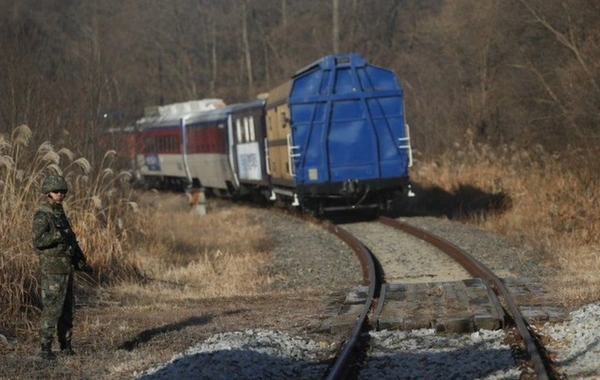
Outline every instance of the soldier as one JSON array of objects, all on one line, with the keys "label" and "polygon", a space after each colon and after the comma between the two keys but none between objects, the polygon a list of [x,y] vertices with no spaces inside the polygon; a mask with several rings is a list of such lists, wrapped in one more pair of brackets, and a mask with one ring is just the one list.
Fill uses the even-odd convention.
[{"label": "soldier", "polygon": [[63,176],[47,175],[42,184],[42,191],[46,196],[45,202],[41,204],[34,216],[32,228],[33,245],[38,250],[40,262],[41,276],[42,303],[43,307],[40,326],[41,346],[40,357],[53,361],[56,357],[52,350],[53,337],[56,330],[60,346],[61,352],[67,355],[75,355],[71,344],[74,310],[74,294],[73,289],[74,269],[89,272],[90,268],[86,263],[62,204],[68,190],[67,184]]}]

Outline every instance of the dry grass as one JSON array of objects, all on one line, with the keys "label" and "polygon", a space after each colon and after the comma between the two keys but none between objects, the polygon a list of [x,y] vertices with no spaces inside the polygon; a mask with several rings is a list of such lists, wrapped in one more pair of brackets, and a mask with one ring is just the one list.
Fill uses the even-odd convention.
[{"label": "dry grass", "polygon": [[93,287],[105,286],[130,299],[150,297],[157,302],[183,299],[256,294],[256,288],[268,282],[268,276],[257,272],[261,262],[268,259],[266,234],[252,217],[252,212],[233,212],[224,208],[203,217],[191,213],[182,194],[158,197],[155,193],[137,194],[129,187],[127,173],[117,173],[110,167],[115,152],[108,152],[95,170],[85,158],[78,158],[67,148],[56,150],[48,141],[32,152],[29,143],[33,132],[25,125],[15,129],[10,137],[0,135],[0,194],[2,201],[0,208],[0,229],[4,232],[0,245],[0,333],[20,328],[35,330],[40,310],[37,257],[31,243],[31,222],[35,209],[43,197],[39,190],[41,182],[46,174],[57,173],[65,176],[70,187],[65,206],[89,263],[95,270],[95,276],[79,278]]},{"label": "dry grass", "polygon": [[413,180],[427,186],[438,186],[451,193],[463,185],[468,184],[491,194],[503,192],[509,196],[511,206],[502,212],[471,216],[468,220],[484,229],[505,236],[530,248],[533,255],[527,259],[558,269],[559,275],[547,281],[547,285],[563,303],[572,307],[600,299],[600,224],[600,181],[597,175],[591,172],[583,159],[575,152],[563,156],[549,155],[539,146],[530,151],[522,151],[506,145],[500,153],[492,151],[488,146],[468,143],[466,146],[456,146],[456,151],[437,162],[419,163],[413,169]]},{"label": "dry grass", "polygon": [[[39,310],[37,275],[37,259],[30,242],[31,217],[41,197],[38,189],[44,175],[51,172],[64,174],[72,188],[66,205],[83,248],[96,272],[92,285],[105,284],[122,299],[130,300],[132,309],[139,312],[149,308],[170,305],[174,302],[207,299],[223,296],[255,296],[259,287],[269,282],[270,278],[260,271],[263,262],[269,259],[269,243],[267,235],[250,210],[232,212],[225,207],[216,207],[203,217],[193,214],[181,194],[134,193],[126,183],[126,177],[110,168],[112,152],[95,169],[83,158],[77,158],[67,149],[55,150],[51,143],[44,143],[35,152],[28,152],[31,130],[21,125],[10,137],[0,136],[0,227],[4,233],[0,245],[0,328],[12,329],[16,326],[34,329]],[[506,193],[511,200],[510,207],[499,212],[470,214],[466,220],[490,231],[509,237],[531,249],[531,256],[521,259],[539,262],[557,269],[560,274],[546,283],[565,304],[572,306],[600,299],[599,206],[597,194],[600,186],[597,176],[583,165],[572,165],[579,159],[575,153],[569,158],[551,156],[538,147],[527,153],[507,145],[499,152],[469,142],[436,162],[417,162],[412,171],[413,181],[426,186],[437,186],[451,193],[466,185],[476,188],[487,194]],[[578,171],[563,169],[566,160]],[[141,302],[152,298],[156,303]]]},{"label": "dry grass", "polygon": [[144,228],[144,244],[138,248],[138,255],[141,259],[141,266],[151,279],[143,283],[130,283],[119,286],[118,291],[125,294],[138,295],[151,293],[169,300],[176,298],[211,298],[223,296],[255,296],[257,287],[269,282],[269,278],[259,273],[263,263],[270,258],[267,248],[269,243],[264,228],[254,220],[250,209],[236,208],[235,212],[227,208],[214,208],[205,216],[199,216],[189,209],[182,194],[161,195],[146,192],[139,204],[146,203],[146,216]]},{"label": "dry grass", "polygon": [[70,185],[70,191],[64,205],[71,217],[82,248],[87,254],[89,263],[96,271],[91,282],[108,283],[139,276],[139,269],[136,256],[129,254],[128,244],[132,223],[135,217],[132,211],[134,204],[129,201],[130,195],[126,183],[129,176],[125,173],[115,173],[110,165],[114,152],[108,152],[96,171],[85,158],[76,158],[73,152],[66,148],[57,150],[48,142],[44,142],[35,151],[28,145],[33,133],[25,124],[16,128],[10,136],[0,135],[0,196],[2,200],[0,208],[0,228],[3,237],[0,243],[0,327],[17,325],[31,327],[31,318],[39,312],[38,262],[31,243],[31,223],[35,210],[43,197],[40,191],[41,182],[47,174],[62,174]]}]

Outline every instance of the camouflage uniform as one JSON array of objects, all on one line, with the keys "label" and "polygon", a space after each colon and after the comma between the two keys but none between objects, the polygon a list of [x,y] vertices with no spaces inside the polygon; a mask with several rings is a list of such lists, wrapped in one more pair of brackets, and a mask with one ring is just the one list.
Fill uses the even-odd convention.
[{"label": "camouflage uniform", "polygon": [[[32,231],[33,245],[38,250],[40,262],[42,299],[43,307],[40,328],[40,332],[42,347],[42,356],[49,359],[54,359],[51,349],[54,333],[56,330],[61,349],[68,354],[74,354],[71,347],[71,333],[73,325],[74,303],[73,280],[74,276],[73,259],[73,252],[68,240],[75,237],[63,207],[61,203],[44,202],[38,209],[33,217]],[[41,189],[46,195],[51,191],[67,191],[66,183],[62,177],[48,176]]]}]

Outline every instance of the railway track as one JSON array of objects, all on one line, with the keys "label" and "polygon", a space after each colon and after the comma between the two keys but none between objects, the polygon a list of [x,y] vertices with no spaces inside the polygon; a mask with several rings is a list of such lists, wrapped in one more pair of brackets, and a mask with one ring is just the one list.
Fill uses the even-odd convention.
[{"label": "railway track", "polygon": [[[555,378],[544,364],[545,374],[539,375],[525,343],[508,346],[504,340],[512,331],[513,322],[495,325],[495,321],[479,320],[478,324],[470,323],[470,327],[481,327],[481,323],[491,323],[490,329],[498,329],[489,334],[484,332],[479,341],[470,334],[457,334],[466,338],[457,338],[455,334],[443,334],[445,323],[437,323],[442,334],[433,333],[429,321],[426,326],[429,336],[423,336],[423,325],[401,326],[411,329],[407,334],[409,343],[381,345],[381,341],[395,339],[395,334],[380,330],[395,322],[386,316],[387,305],[397,303],[399,285],[394,282],[415,280],[413,291],[405,294],[406,298],[417,298],[430,291],[448,290],[442,287],[422,288],[424,282],[449,282],[453,279],[471,276],[467,270],[451,268],[453,259],[447,258],[443,265],[445,272],[427,271],[432,262],[402,263],[409,268],[408,272],[393,273],[377,246],[388,246],[389,250],[414,250],[418,256],[434,256],[434,261],[441,261],[440,248],[423,240],[421,232],[410,239],[403,233],[395,233],[390,225],[380,223],[324,224],[325,228],[347,243],[357,255],[352,254],[345,245],[346,267],[350,263],[355,264],[354,255],[360,258],[362,271],[362,283],[355,299],[361,298],[360,310],[351,305],[353,312],[347,315],[353,324],[341,326],[335,333],[335,343],[326,339],[329,349],[322,345],[325,341],[319,341],[319,348],[304,344],[280,333],[257,330],[221,334],[209,342],[211,352],[209,363],[203,358],[206,354],[195,349],[157,373],[144,379],[172,378],[172,373],[188,370],[189,374],[207,371],[211,363],[219,363],[213,367],[218,376],[239,371],[239,354],[255,355],[253,347],[270,354],[253,358],[245,372],[257,378],[350,379],[441,378],[471,379],[475,378],[512,379]],[[296,255],[283,257],[294,258],[293,265],[295,272],[305,267],[331,278],[337,277],[344,269],[319,260],[338,249],[320,244],[337,239],[325,238],[326,232],[310,234],[310,242],[304,241]],[[473,288],[492,288],[486,280],[479,278],[470,282]],[[295,241],[294,228],[285,232],[279,231],[277,236],[286,236],[287,240]],[[367,228],[362,234],[355,232],[366,225],[385,231],[382,236]],[[495,271],[506,266],[506,259],[492,263]],[[354,275],[352,282],[344,285],[343,290],[361,281]],[[402,367],[397,364],[402,356],[408,357]],[[388,259],[394,262],[404,256],[403,253]],[[301,262],[295,261],[297,254],[308,259]],[[351,332],[342,340],[337,340],[343,332]],[[339,297],[336,293],[332,300],[339,306]],[[232,348],[222,351],[223,344],[231,344]],[[312,327],[313,331],[322,334],[325,330]],[[445,233],[451,233],[453,240],[455,231],[441,229]],[[300,224],[305,222],[297,219],[291,224]],[[353,274],[359,266],[351,265]],[[483,255],[484,260],[489,264],[489,257]],[[269,377],[276,372],[281,377]],[[337,356],[335,362],[331,359],[333,354]],[[497,306],[503,314],[503,306]],[[396,240],[395,235],[404,236]],[[461,360],[455,361],[457,354]]]},{"label": "railway track", "polygon": [[[500,313],[507,313],[500,323],[509,322],[504,326],[497,327],[514,328],[521,340],[526,352],[528,364],[533,370],[537,379],[544,380],[557,378],[552,370],[550,360],[545,356],[543,347],[530,327],[506,285],[497,275],[468,253],[451,243],[429,232],[391,218],[379,217],[378,223],[401,231],[429,244],[445,254],[457,263],[476,280],[476,288],[483,284],[494,292],[491,296],[495,301],[494,308]],[[362,242],[341,226],[327,222],[324,227],[344,241],[353,249],[360,261],[363,269],[363,289],[366,293],[360,312],[354,311],[358,315],[351,332],[326,378],[331,380],[357,377],[357,370],[360,366],[361,357],[367,349],[364,335],[370,329],[376,328],[393,287],[385,282],[384,271],[374,256]],[[491,318],[479,313],[479,320],[468,322],[471,328],[490,326]],[[442,323],[435,327],[443,331],[449,326]]]}]

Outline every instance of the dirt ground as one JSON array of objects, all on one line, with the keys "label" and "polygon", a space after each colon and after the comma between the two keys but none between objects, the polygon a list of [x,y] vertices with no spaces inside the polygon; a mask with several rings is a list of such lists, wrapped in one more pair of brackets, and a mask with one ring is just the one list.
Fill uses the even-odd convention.
[{"label": "dirt ground", "polygon": [[56,362],[49,362],[38,358],[39,347],[37,331],[22,332],[7,345],[0,346],[0,379],[131,379],[135,371],[143,371],[150,367],[167,361],[174,355],[217,333],[261,328],[277,330],[313,339],[317,342],[335,347],[336,337],[320,331],[324,321],[330,316],[326,310],[331,298],[324,294],[296,292],[292,294],[265,294],[258,297],[178,301],[157,306],[149,299],[126,299],[113,294],[103,294],[100,300],[77,309],[73,338],[73,343],[77,356],[67,357],[59,354]]},{"label": "dirt ground", "polygon": [[[322,331],[325,321],[335,314],[345,295],[340,293],[342,286],[334,281],[346,278],[328,261],[324,263],[319,249],[324,243],[314,237],[327,236],[321,240],[338,242],[326,233],[292,219],[274,216],[256,210],[250,213],[253,222],[276,227],[275,236],[302,236],[315,241],[315,256],[305,254],[305,246],[292,239],[280,239],[272,248],[282,262],[270,263],[277,268],[265,269],[276,280],[287,280],[280,287],[275,285],[252,296],[231,296],[227,298],[205,298],[167,288],[153,293],[152,287],[98,288],[91,285],[78,275],[75,280],[77,305],[73,335],[73,347],[78,355],[70,357],[59,354],[55,363],[39,359],[38,320],[32,320],[30,328],[14,332],[0,331],[8,339],[8,343],[0,341],[0,379],[132,379],[136,371],[141,372],[169,360],[174,356],[215,334],[250,329],[272,329],[307,338],[331,348],[333,355],[341,338]],[[189,212],[179,194],[160,194],[149,197],[155,208],[186,217]],[[336,254],[345,254],[335,244],[325,257],[336,264]],[[341,261],[349,273],[354,273],[354,267]],[[212,209],[215,214],[217,208],[228,210],[230,205],[216,207],[213,203]],[[195,238],[200,240],[207,237],[196,233]],[[307,268],[317,265],[322,271]],[[337,293],[330,294],[332,286]],[[59,352],[56,343],[53,351]],[[245,294],[256,294],[254,290]],[[140,292],[132,289],[145,289]]]}]

